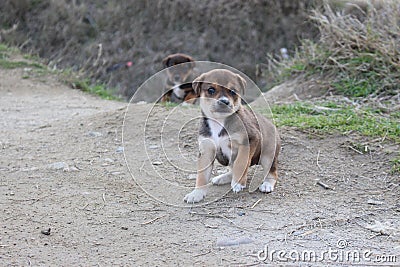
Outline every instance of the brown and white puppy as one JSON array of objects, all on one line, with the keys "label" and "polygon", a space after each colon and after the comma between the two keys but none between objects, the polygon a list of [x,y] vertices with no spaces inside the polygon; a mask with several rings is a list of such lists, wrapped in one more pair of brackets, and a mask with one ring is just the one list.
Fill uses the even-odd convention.
[{"label": "brown and white puppy", "polygon": [[[278,177],[277,169],[280,146],[280,139],[277,130],[273,124],[264,117],[250,110],[241,104],[241,96],[246,86],[246,81],[239,75],[225,69],[216,69],[201,75],[193,81],[193,88],[200,97],[200,105],[203,117],[200,123],[199,136],[199,147],[198,170],[195,189],[184,197],[184,202],[193,203],[203,200],[206,195],[206,186],[211,180],[212,184],[218,185],[230,183],[233,192],[237,193],[246,187],[248,168],[252,165],[262,165],[264,179],[258,190],[262,192],[272,192]],[[215,159],[229,168],[228,172],[210,179]]]},{"label": "brown and white puppy", "polygon": [[172,54],[163,59],[162,63],[167,70],[167,79],[163,95],[160,102],[172,102],[179,103],[186,102],[193,103],[197,97],[192,87],[193,75],[193,71],[195,64],[193,58],[185,54],[180,53],[176,54]]}]

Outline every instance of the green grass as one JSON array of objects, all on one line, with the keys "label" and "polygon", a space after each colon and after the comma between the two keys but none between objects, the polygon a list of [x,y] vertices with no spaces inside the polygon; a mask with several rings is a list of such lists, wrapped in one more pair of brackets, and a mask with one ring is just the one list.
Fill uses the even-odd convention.
[{"label": "green grass", "polygon": [[[348,134],[354,132],[372,138],[384,138],[400,144],[400,124],[399,122],[400,112],[393,112],[390,114],[384,114],[381,110],[365,107],[357,109],[351,106],[339,105],[335,103],[320,103],[316,105],[305,103],[294,103],[296,104],[278,105],[272,107],[272,112],[275,122],[279,126],[290,126],[305,130],[309,130],[316,133],[325,134],[333,133]],[[263,113],[267,114],[267,110]]]},{"label": "green grass", "polygon": [[345,78],[344,79],[337,81],[332,84],[335,89],[340,93],[341,93],[346,96],[359,97],[365,97],[375,92],[375,91],[377,87],[377,83],[373,80],[367,79]]},{"label": "green grass", "polygon": [[[23,74],[22,78],[27,79],[31,78],[31,74],[35,76],[48,74],[51,72],[46,65],[39,63],[40,58],[36,56],[28,54],[22,54],[19,50],[0,43],[0,68],[7,69],[27,68],[32,69]],[[65,70],[58,73],[63,80],[70,84],[73,88],[80,89],[85,92],[92,94],[97,95],[104,99],[111,100],[122,100],[113,94],[113,90],[109,90],[105,85],[101,84],[91,84],[88,79],[84,79],[72,78],[75,77],[73,72],[69,70]],[[14,55],[20,55],[27,61],[15,60],[9,59]]]},{"label": "green grass", "polygon": [[14,48],[12,48],[4,44],[0,43],[0,53],[10,53],[16,51],[16,49]]},{"label": "green grass", "polygon": [[104,99],[111,100],[121,100],[121,99],[113,94],[113,91],[108,89],[105,85],[101,84],[96,84],[94,85],[89,82],[89,80],[85,79],[75,79],[74,81],[70,82],[73,88],[82,90],[83,91],[92,94],[97,95],[102,98]]},{"label": "green grass", "polygon": [[23,61],[11,61],[7,59],[1,58],[0,59],[0,67],[6,69],[26,68],[28,68],[42,69],[43,71],[47,67],[39,63],[33,62],[34,63]]},{"label": "green grass", "polygon": [[[396,143],[400,143],[400,111],[387,114],[380,110],[367,107],[363,107],[359,109],[355,109],[354,107],[327,102],[314,105],[312,104],[299,102],[294,104],[278,105],[271,107],[273,117],[277,126],[289,126],[319,134],[343,134],[356,133],[371,138],[382,138],[382,140],[388,140]],[[391,173],[400,173],[400,153],[397,157],[391,160]],[[364,147],[358,147],[359,151],[367,152]],[[268,116],[269,110],[260,111]]]},{"label": "green grass", "polygon": [[179,106],[179,103],[169,102],[160,102],[160,104],[164,107],[168,109],[166,110],[169,110],[175,108]]},{"label": "green grass", "polygon": [[[23,61],[19,60],[17,61],[10,59],[11,56],[16,54],[20,54],[20,51],[18,49],[10,47],[4,44],[0,44],[0,68],[6,69],[27,68],[31,68],[37,70],[46,70],[47,68],[46,66],[38,62],[38,58],[28,55],[24,55],[23,57],[28,60],[27,61]],[[31,60],[31,59],[35,59],[36,60]]]},{"label": "green grass", "polygon": [[392,159],[391,161],[392,169],[391,167],[391,172],[392,174],[399,173],[400,173],[400,153],[397,157],[397,158]]}]

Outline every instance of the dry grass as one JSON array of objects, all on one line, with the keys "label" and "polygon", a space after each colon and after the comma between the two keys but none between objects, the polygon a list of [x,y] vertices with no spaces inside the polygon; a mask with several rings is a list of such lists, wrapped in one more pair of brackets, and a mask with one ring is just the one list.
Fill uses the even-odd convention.
[{"label": "dry grass", "polygon": [[330,81],[331,88],[336,92],[355,97],[373,97],[378,98],[396,95],[399,99],[400,61],[400,3],[396,1],[383,1],[379,6],[375,6],[370,3],[362,8],[355,7],[358,11],[358,15],[335,11],[326,3],[323,10],[319,9],[313,11],[310,17],[318,28],[320,36],[317,42],[305,40],[292,59],[288,60],[271,59],[269,65],[274,76],[271,78],[280,81],[299,73],[316,74]]},{"label": "dry grass", "polygon": [[[267,0],[253,1],[209,0],[201,1],[179,0],[172,1],[166,0],[138,0],[120,1],[90,0],[86,1],[70,0],[2,0],[0,15],[0,25],[4,28],[1,34],[3,42],[21,47],[26,51],[36,53],[43,58],[47,58],[50,65],[60,68],[71,68],[91,78],[93,82],[101,82],[111,87],[117,87],[126,96],[132,95],[136,88],[148,78],[162,68],[161,59],[169,53],[181,52],[191,54],[195,59],[221,62],[235,67],[249,75],[252,79],[257,79],[257,65],[265,61],[267,52],[275,53],[282,47],[293,48],[299,44],[299,37],[310,38],[315,34],[307,20],[307,11],[313,4],[315,0]],[[122,68],[114,72],[106,73],[106,68],[115,64],[130,60],[134,65],[128,69]],[[14,25],[18,26],[13,30]]]}]

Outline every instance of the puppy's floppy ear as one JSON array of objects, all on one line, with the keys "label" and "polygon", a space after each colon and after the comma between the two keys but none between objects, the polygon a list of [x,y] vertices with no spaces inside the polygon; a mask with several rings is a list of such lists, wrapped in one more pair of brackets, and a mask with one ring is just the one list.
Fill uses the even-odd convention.
[{"label": "puppy's floppy ear", "polygon": [[243,94],[245,93],[245,89],[247,85],[247,84],[246,80],[241,76],[242,75],[236,74],[238,79],[238,82],[241,88],[240,89],[241,93]]},{"label": "puppy's floppy ear", "polygon": [[201,86],[204,81],[204,74],[201,75],[195,79],[192,83],[192,87],[194,91],[196,94],[196,95],[200,96]]},{"label": "puppy's floppy ear", "polygon": [[162,63],[165,67],[169,67],[169,64],[170,56],[165,57],[162,61]]},{"label": "puppy's floppy ear", "polygon": [[194,60],[191,56],[185,55],[185,57],[188,61],[189,62],[194,62]]},{"label": "puppy's floppy ear", "polygon": [[186,60],[187,58],[187,62],[185,62],[192,70],[195,66],[195,62],[193,58],[191,56],[185,55],[186,56],[184,56]]}]

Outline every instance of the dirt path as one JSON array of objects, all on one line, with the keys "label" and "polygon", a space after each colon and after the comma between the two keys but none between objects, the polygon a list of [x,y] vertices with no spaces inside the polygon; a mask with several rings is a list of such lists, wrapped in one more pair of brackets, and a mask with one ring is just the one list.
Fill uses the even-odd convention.
[{"label": "dirt path", "polygon": [[[0,142],[0,266],[177,266],[228,266],[252,266],[260,263],[259,252],[267,247],[276,263],[309,266],[313,260],[295,263],[290,259],[301,258],[304,252],[315,251],[319,266],[357,263],[357,257],[345,257],[350,253],[359,253],[362,260],[375,260],[378,255],[395,256],[399,265],[400,251],[400,178],[389,174],[388,153],[399,148],[385,144],[373,148],[371,153],[362,155],[348,148],[349,141],[357,137],[332,136],[321,138],[290,129],[280,129],[283,141],[283,149],[281,159],[281,179],[274,193],[268,194],[242,192],[237,195],[229,193],[220,200],[201,207],[176,207],[154,200],[155,195],[165,197],[164,201],[177,203],[195,182],[188,179],[197,152],[195,123],[188,123],[177,137],[173,129],[181,129],[182,116],[193,116],[199,111],[192,107],[179,108],[169,121],[163,136],[166,148],[158,140],[159,124],[172,110],[159,106],[146,128],[145,143],[143,128],[150,105],[137,105],[132,108],[122,144],[121,134],[126,104],[103,100],[63,86],[49,76],[45,82],[32,79],[22,79],[23,70],[0,70]],[[160,184],[160,172],[171,184],[187,186],[180,191]],[[140,183],[156,180],[148,188],[151,195],[144,193],[135,182],[133,176]],[[188,173],[177,171],[175,164],[181,163],[188,168]],[[285,250],[287,262],[272,250]],[[126,166],[122,149],[124,145],[128,164],[133,177]],[[369,262],[381,266],[396,265],[392,263]],[[220,192],[230,188],[219,187],[210,189]],[[181,147],[180,154],[173,152],[175,147]],[[318,180],[331,189],[317,185]],[[170,162],[163,160],[166,153]],[[386,262],[395,258],[385,257]],[[330,256],[329,251],[338,253]]]}]

